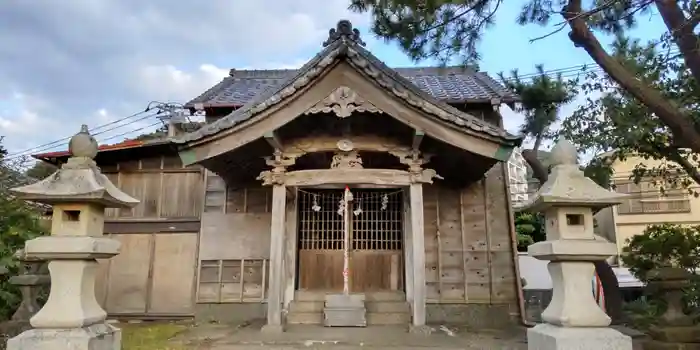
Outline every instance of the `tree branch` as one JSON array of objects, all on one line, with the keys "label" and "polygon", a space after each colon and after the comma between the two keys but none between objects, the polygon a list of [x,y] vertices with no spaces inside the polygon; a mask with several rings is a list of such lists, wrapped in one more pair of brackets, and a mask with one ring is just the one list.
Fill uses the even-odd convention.
[{"label": "tree branch", "polygon": [[676,163],[698,184],[700,184],[700,173],[697,167],[692,164],[689,160],[679,154],[676,150],[667,148],[657,148],[658,153],[670,160]]},{"label": "tree branch", "polygon": [[700,136],[690,118],[678,108],[670,102],[657,90],[638,79],[604,50],[601,44],[589,28],[584,17],[579,15],[583,12],[581,6],[581,0],[570,0],[562,13],[572,30],[569,35],[576,46],[582,47],[597,64],[615,81],[624,89],[643,103],[669,127],[676,138],[680,138],[694,151],[700,153]]},{"label": "tree branch", "polygon": [[694,23],[697,23],[697,17],[686,20],[685,16],[682,10],[679,6],[676,0],[656,0],[655,2],[658,10],[674,41],[678,46],[681,53],[688,68],[697,82],[700,82],[700,40],[694,32]]},{"label": "tree branch", "polygon": [[540,186],[546,182],[548,178],[548,172],[547,170],[537,157],[537,152],[533,150],[523,150],[521,153],[526,162],[531,168],[533,172],[533,177],[540,182]]}]

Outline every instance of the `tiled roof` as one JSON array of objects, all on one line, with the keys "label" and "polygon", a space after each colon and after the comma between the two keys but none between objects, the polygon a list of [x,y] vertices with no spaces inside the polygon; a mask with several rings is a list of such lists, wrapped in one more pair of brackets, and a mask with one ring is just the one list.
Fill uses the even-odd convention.
[{"label": "tiled roof", "polygon": [[[406,76],[405,69],[394,70],[390,68],[364,48],[360,38],[354,38],[352,32],[345,32],[327,43],[323,50],[298,70],[256,72],[250,73],[253,81],[268,81],[262,77],[273,76],[275,83],[266,87],[260,86],[260,92],[252,95],[230,95],[251,99],[228,115],[195,131],[172,139],[174,143],[183,144],[213,135],[246,121],[295,93],[299,89],[309,84],[325,69],[338,60],[343,60],[392,94],[424,112],[429,116],[451,123],[467,132],[475,132],[486,138],[495,138],[507,145],[519,146],[523,138],[509,134],[503,129],[453,107],[434,94],[441,94],[444,89],[425,90],[436,82],[451,81],[464,81],[460,79],[449,80],[450,74],[446,75],[447,80],[441,80],[426,74],[435,68],[409,70],[416,79],[425,80],[424,76],[433,77],[422,87],[413,82]],[[477,86],[493,91],[493,98],[502,100],[510,95],[512,101],[518,98],[504,90],[495,92],[499,85],[489,78],[487,85],[483,78],[487,75],[471,74]],[[201,100],[210,100],[229,90],[227,86],[221,84],[206,92]],[[342,21],[338,25],[339,32],[342,25],[351,25]],[[236,74],[234,70],[230,80],[236,79]],[[331,36],[337,31],[331,30]],[[484,102],[492,100],[484,98]]]},{"label": "tiled roof", "polygon": [[[468,67],[451,66],[442,68],[434,67],[392,68],[398,73],[423,91],[428,93],[434,97],[449,103],[489,102],[493,99],[499,99],[503,104],[518,101],[518,97],[509,91],[487,74],[483,72],[477,72]],[[196,98],[187,103],[186,107],[194,107],[194,103],[201,103],[206,107],[239,107],[249,102],[255,97],[268,90],[278,88],[282,83],[298,74],[300,70],[238,70],[232,69],[228,77]]]}]

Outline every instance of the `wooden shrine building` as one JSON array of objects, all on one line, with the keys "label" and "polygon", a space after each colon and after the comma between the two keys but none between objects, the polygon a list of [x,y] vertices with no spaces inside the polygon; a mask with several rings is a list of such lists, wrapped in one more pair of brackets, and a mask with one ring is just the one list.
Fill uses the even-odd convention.
[{"label": "wooden shrine building", "polygon": [[[509,191],[504,163],[521,140],[503,130],[498,106],[518,99],[485,74],[464,67],[391,69],[365,49],[358,32],[346,21],[340,21],[316,56],[298,70],[231,71],[230,76],[185,106],[206,111],[206,123],[194,132],[183,132],[172,139],[129,143],[101,150],[96,161],[119,187],[142,201],[135,209],[111,210],[104,231],[123,242],[122,254],[102,264],[98,294],[101,304],[114,316],[145,318],[192,317],[220,320],[266,318],[268,324],[321,323],[324,293],[343,290],[343,219],[338,209],[346,185],[354,195],[351,205],[349,283],[351,291],[366,294],[368,324],[372,324],[454,322],[494,328],[517,320],[522,310]],[[66,153],[36,155],[40,159],[55,163],[65,160]]]}]

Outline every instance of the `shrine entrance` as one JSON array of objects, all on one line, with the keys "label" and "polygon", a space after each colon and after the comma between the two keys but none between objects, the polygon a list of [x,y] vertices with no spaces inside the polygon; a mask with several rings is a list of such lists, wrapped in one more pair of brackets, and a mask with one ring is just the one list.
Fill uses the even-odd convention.
[{"label": "shrine entrance", "polygon": [[[403,235],[404,228],[403,191],[398,189],[351,189],[354,199],[350,203],[350,243],[349,285],[352,292],[386,291],[404,290]],[[298,236],[297,289],[304,290],[341,292],[343,288],[344,242],[344,218],[341,216],[344,190],[322,190],[300,189],[298,193]]]}]

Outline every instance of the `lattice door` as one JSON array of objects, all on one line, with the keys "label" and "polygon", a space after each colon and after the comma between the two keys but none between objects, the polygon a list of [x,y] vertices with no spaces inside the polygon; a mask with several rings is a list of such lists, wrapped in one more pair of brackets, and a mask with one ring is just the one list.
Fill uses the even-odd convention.
[{"label": "lattice door", "polygon": [[402,257],[403,241],[403,192],[398,190],[372,190],[354,191],[353,210],[357,212],[358,208],[362,211],[357,215],[353,215],[352,231],[351,290],[356,291],[389,290],[398,290],[403,289],[403,261]]},{"label": "lattice door", "polygon": [[[403,226],[402,193],[398,191],[352,190],[355,199],[351,204],[354,212],[351,216],[352,223],[351,238],[351,288],[355,291],[378,290],[395,290],[403,288],[402,238]],[[341,190],[308,191],[304,190],[299,192],[298,238],[299,258],[298,272],[299,290],[342,290],[343,244],[344,240],[343,227],[343,217],[338,214],[338,205],[344,194]]]}]

